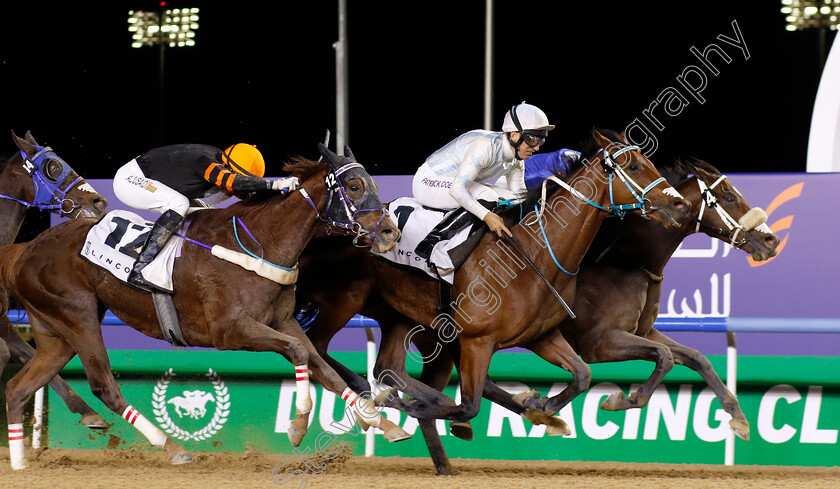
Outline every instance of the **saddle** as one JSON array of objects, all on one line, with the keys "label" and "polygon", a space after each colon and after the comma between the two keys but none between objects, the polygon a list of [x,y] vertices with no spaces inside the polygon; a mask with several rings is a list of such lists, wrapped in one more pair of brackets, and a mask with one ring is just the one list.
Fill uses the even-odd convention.
[{"label": "saddle", "polygon": [[447,283],[452,283],[455,271],[461,267],[486,231],[486,225],[480,221],[459,231],[455,236],[448,240],[441,240],[435,247],[428,261],[416,255],[415,250],[419,242],[423,240],[450,211],[425,207],[411,197],[404,197],[395,200],[389,204],[389,213],[393,216],[402,235],[396,249],[378,256],[397,264],[419,269],[431,277]]}]

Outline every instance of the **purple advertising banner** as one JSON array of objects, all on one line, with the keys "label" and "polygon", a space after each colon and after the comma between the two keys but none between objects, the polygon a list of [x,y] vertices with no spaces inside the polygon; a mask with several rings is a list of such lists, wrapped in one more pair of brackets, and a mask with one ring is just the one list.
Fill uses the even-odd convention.
[{"label": "purple advertising banner", "polygon": [[[751,318],[840,318],[840,300],[836,294],[840,288],[839,219],[832,213],[840,207],[840,174],[797,174],[732,174],[729,178],[751,205],[765,209],[768,215],[767,225],[782,239],[777,256],[767,262],[755,263],[742,251],[730,248],[728,244],[701,234],[691,236],[684,241],[665,269],[660,311],[660,318],[715,316]],[[758,333],[738,333],[739,351],[743,354],[788,355],[835,355],[840,353],[840,334]],[[125,327],[107,327],[106,346],[120,348],[168,348],[168,343],[147,338]],[[700,333],[667,333],[673,338],[706,354],[723,354],[726,344],[722,334]],[[384,203],[411,194],[411,176],[374,176],[380,188],[380,194]],[[335,350],[364,350],[364,333],[351,329],[336,337]],[[89,180],[95,189],[109,200],[108,209],[128,209],[113,194],[111,180]],[[139,213],[153,221],[157,216],[150,212]],[[53,216],[53,225],[59,221]]]}]

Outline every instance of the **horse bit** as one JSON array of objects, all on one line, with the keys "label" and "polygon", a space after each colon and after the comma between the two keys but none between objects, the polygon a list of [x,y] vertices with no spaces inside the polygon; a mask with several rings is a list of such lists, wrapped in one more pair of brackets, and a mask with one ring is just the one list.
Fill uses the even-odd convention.
[{"label": "horse bit", "polygon": [[[69,165],[54,153],[50,147],[41,147],[35,146],[38,152],[30,159],[24,151],[20,151],[21,156],[24,161],[23,168],[31,176],[35,189],[35,197],[32,203],[27,202],[1,193],[0,198],[14,201],[28,208],[35,207],[41,210],[56,210],[68,216],[73,210],[81,208],[81,205],[76,204],[73,200],[66,197],[67,193],[84,179],[79,176],[62,190],[59,185],[74,171]],[[52,161],[59,162],[62,166],[62,171],[58,176],[53,178],[49,174],[48,166]],[[70,210],[64,210],[64,203],[70,203]],[[54,199],[58,204],[50,204]]]}]

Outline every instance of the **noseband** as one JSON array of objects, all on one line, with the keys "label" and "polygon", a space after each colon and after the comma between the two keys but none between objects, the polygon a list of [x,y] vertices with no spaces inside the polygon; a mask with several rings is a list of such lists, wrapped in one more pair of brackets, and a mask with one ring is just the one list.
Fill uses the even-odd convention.
[{"label": "noseband", "polygon": [[[81,207],[65,195],[84,179],[78,177],[62,190],[59,185],[74,171],[71,167],[54,153],[50,147],[38,148],[38,152],[30,159],[24,151],[20,151],[23,162],[23,168],[31,176],[35,189],[35,197],[32,203],[27,202],[1,193],[0,198],[14,201],[26,207],[34,207],[41,210],[56,211],[68,215],[74,210]],[[62,166],[62,172],[54,179],[48,177],[44,174],[43,165],[48,164],[50,160],[60,162]],[[70,208],[65,211],[63,206],[69,202]],[[54,200],[57,204],[51,204]]]},{"label": "noseband", "polygon": [[738,242],[736,239],[739,233],[749,231],[730,215],[719,203],[717,199],[711,191],[727,178],[722,174],[714,183],[708,186],[698,177],[697,180],[701,195],[701,205],[696,224],[695,232],[699,232],[706,207],[716,210],[721,219],[727,227],[728,231],[723,229],[712,226],[708,226],[714,231],[721,235],[725,235],[729,237],[731,246],[735,247],[739,247],[746,243],[746,237],[741,238]]},{"label": "noseband", "polygon": [[[347,235],[354,236],[353,242],[354,246],[361,247],[358,243],[359,238],[370,234],[371,244],[374,240],[380,224],[388,214],[386,208],[357,209],[353,201],[349,198],[339,177],[345,172],[354,168],[364,168],[360,163],[351,162],[335,170],[329,170],[324,179],[327,188],[326,205],[323,214],[318,211],[317,207],[303,187],[298,189],[316,213],[317,218],[328,225],[328,233],[330,228],[337,229]],[[382,214],[376,224],[372,233],[368,233],[356,219],[360,215],[380,210]],[[347,220],[337,220],[330,218],[334,205],[340,205],[338,212],[344,216]]]}]

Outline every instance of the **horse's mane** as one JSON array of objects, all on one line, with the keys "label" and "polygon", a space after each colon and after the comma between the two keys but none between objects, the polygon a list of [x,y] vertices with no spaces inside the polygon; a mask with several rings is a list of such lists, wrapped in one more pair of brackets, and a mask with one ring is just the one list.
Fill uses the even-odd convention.
[{"label": "horse's mane", "polygon": [[322,161],[313,161],[300,156],[291,157],[291,161],[284,163],[283,170],[289,172],[293,176],[298,178],[302,182],[318,172],[327,168],[327,163]]},{"label": "horse's mane", "polygon": [[16,153],[13,153],[12,155],[7,158],[1,157],[0,158],[0,172],[2,172],[8,164],[14,157]]},{"label": "horse's mane", "polygon": [[[289,161],[284,163],[283,170],[287,172],[292,176],[296,177],[302,182],[327,167],[327,163],[309,160],[303,157],[295,156]],[[236,204],[240,206],[256,206],[264,204],[273,197],[277,196],[276,192],[269,190],[252,193],[241,201]]]},{"label": "horse's mane", "polygon": [[689,157],[685,160],[677,158],[672,165],[656,168],[660,173],[671,185],[675,187],[681,184],[690,178],[694,172],[694,169],[699,169],[719,177],[721,174],[719,170],[711,164],[703,160],[693,157]]},{"label": "horse's mane", "polygon": [[[498,214],[505,219],[516,223],[526,214],[538,204],[542,196],[542,183],[528,190],[527,194],[521,205],[522,209],[517,205],[503,210]],[[569,166],[567,173],[556,171],[553,174],[565,182],[583,166],[585,161],[592,159],[601,148],[593,136],[581,143],[581,153],[580,158]],[[614,143],[627,144],[627,142],[620,134],[613,130],[605,129],[597,129],[599,133]],[[560,187],[552,181],[548,181],[546,185],[546,196],[552,195]]]}]

